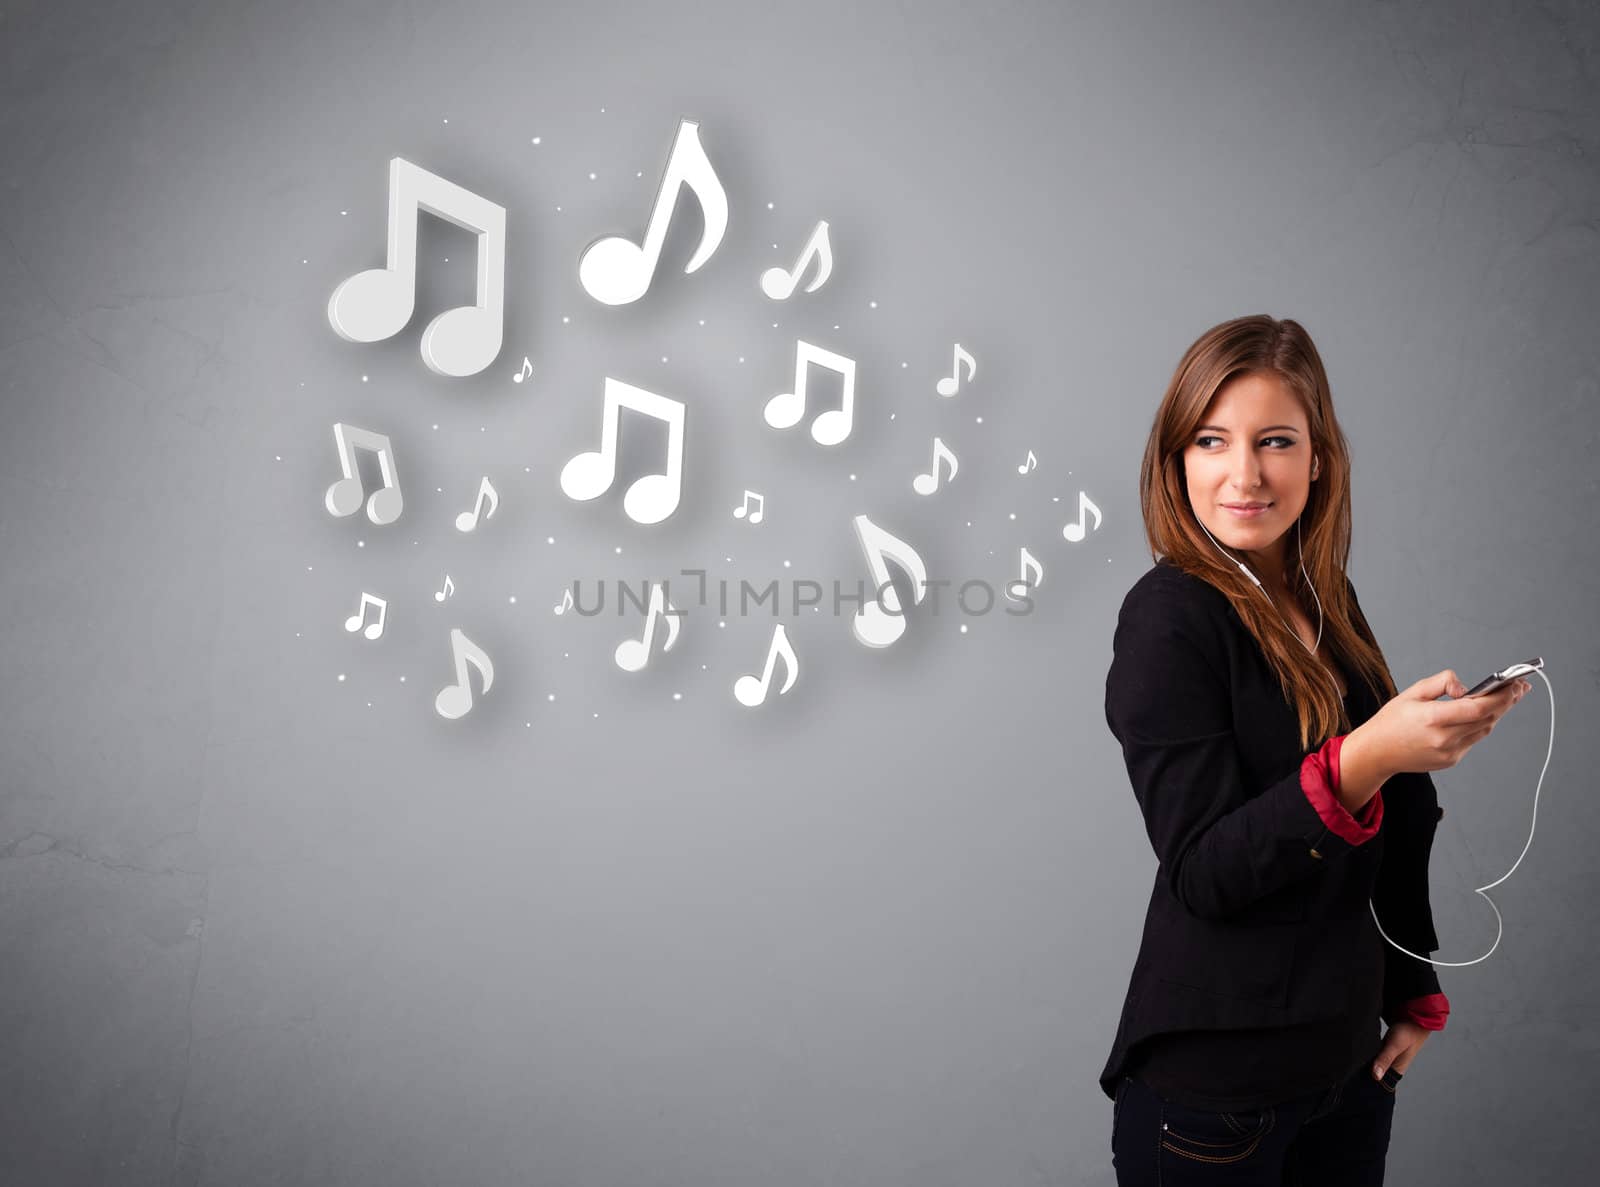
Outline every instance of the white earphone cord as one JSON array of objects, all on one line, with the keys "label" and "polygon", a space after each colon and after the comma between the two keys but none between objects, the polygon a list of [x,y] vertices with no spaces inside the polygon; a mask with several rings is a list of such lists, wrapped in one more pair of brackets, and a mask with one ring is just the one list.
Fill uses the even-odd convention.
[{"label": "white earphone cord", "polygon": [[[1491,883],[1474,890],[1488,902],[1496,917],[1497,933],[1494,942],[1484,954],[1471,960],[1455,962],[1433,960],[1426,956],[1411,951],[1396,943],[1384,930],[1369,896],[1369,909],[1380,934],[1385,941],[1406,955],[1438,967],[1463,967],[1483,961],[1496,949],[1503,934],[1503,920],[1497,907],[1485,892],[1509,878],[1518,866],[1530,847],[1535,833],[1539,795],[1553,750],[1554,730],[1554,692],[1549,680],[1541,669],[1533,669],[1546,684],[1551,696],[1551,712],[1549,742],[1544,762],[1535,790],[1529,835],[1517,859],[1506,873]],[[1317,604],[1319,615],[1317,641],[1310,649],[1314,655],[1322,635],[1323,617],[1320,599],[1303,565],[1303,549],[1300,545],[1300,523],[1297,517],[1296,528],[1301,570]],[[1223,555],[1233,562],[1276,608],[1260,582],[1247,566],[1228,554],[1201,523],[1202,530]]]}]

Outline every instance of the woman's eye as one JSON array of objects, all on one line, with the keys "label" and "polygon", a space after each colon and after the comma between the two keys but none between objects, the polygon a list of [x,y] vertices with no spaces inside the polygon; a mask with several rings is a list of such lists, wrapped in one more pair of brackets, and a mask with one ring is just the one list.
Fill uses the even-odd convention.
[{"label": "woman's eye", "polygon": [[[1263,443],[1271,441],[1279,441],[1284,443],[1282,448],[1292,448],[1295,443],[1295,439],[1281,436],[1262,438]],[[1213,435],[1201,435],[1195,439],[1194,444],[1203,448],[1206,442],[1221,440]]]}]

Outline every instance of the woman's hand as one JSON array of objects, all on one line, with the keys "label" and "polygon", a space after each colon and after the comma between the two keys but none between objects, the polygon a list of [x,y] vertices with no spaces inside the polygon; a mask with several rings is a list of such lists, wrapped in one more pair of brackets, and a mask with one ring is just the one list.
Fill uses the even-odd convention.
[{"label": "woman's hand", "polygon": [[1392,1066],[1397,1073],[1404,1074],[1419,1050],[1432,1032],[1409,1020],[1401,1019],[1389,1027],[1384,1037],[1384,1042],[1372,1069],[1375,1079],[1381,1080],[1385,1072]]},{"label": "woman's hand", "polygon": [[1401,691],[1358,729],[1389,773],[1434,771],[1454,767],[1472,746],[1487,737],[1502,716],[1533,686],[1525,680],[1514,680],[1491,694],[1440,702],[1441,695],[1462,698],[1467,689],[1452,670],[1444,670]]}]

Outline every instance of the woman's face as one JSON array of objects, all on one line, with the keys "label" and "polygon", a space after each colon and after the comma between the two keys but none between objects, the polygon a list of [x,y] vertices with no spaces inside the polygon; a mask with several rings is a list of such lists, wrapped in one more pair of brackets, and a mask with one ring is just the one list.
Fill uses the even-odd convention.
[{"label": "woman's face", "polygon": [[[1307,419],[1301,404],[1278,374],[1256,372],[1233,377],[1219,389],[1182,454],[1190,503],[1208,531],[1222,546],[1249,554],[1247,562],[1260,579],[1282,584],[1287,538],[1309,498],[1312,459]],[[1265,509],[1244,515],[1230,506],[1265,503]]]}]

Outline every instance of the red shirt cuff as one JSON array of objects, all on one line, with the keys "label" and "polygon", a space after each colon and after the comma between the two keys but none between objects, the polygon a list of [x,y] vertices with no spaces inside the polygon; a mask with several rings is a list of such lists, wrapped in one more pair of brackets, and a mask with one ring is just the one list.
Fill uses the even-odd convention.
[{"label": "red shirt cuff", "polygon": [[1340,785],[1339,754],[1345,735],[1336,735],[1328,740],[1320,749],[1307,755],[1301,766],[1301,786],[1306,796],[1328,829],[1352,845],[1360,845],[1377,834],[1383,815],[1381,790],[1373,795],[1357,814],[1353,815],[1339,802],[1337,796]]},{"label": "red shirt cuff", "polygon": [[1408,1020],[1425,1029],[1432,1031],[1443,1030],[1450,1010],[1448,998],[1442,993],[1435,993],[1411,999],[1402,1004],[1402,1013]]}]

